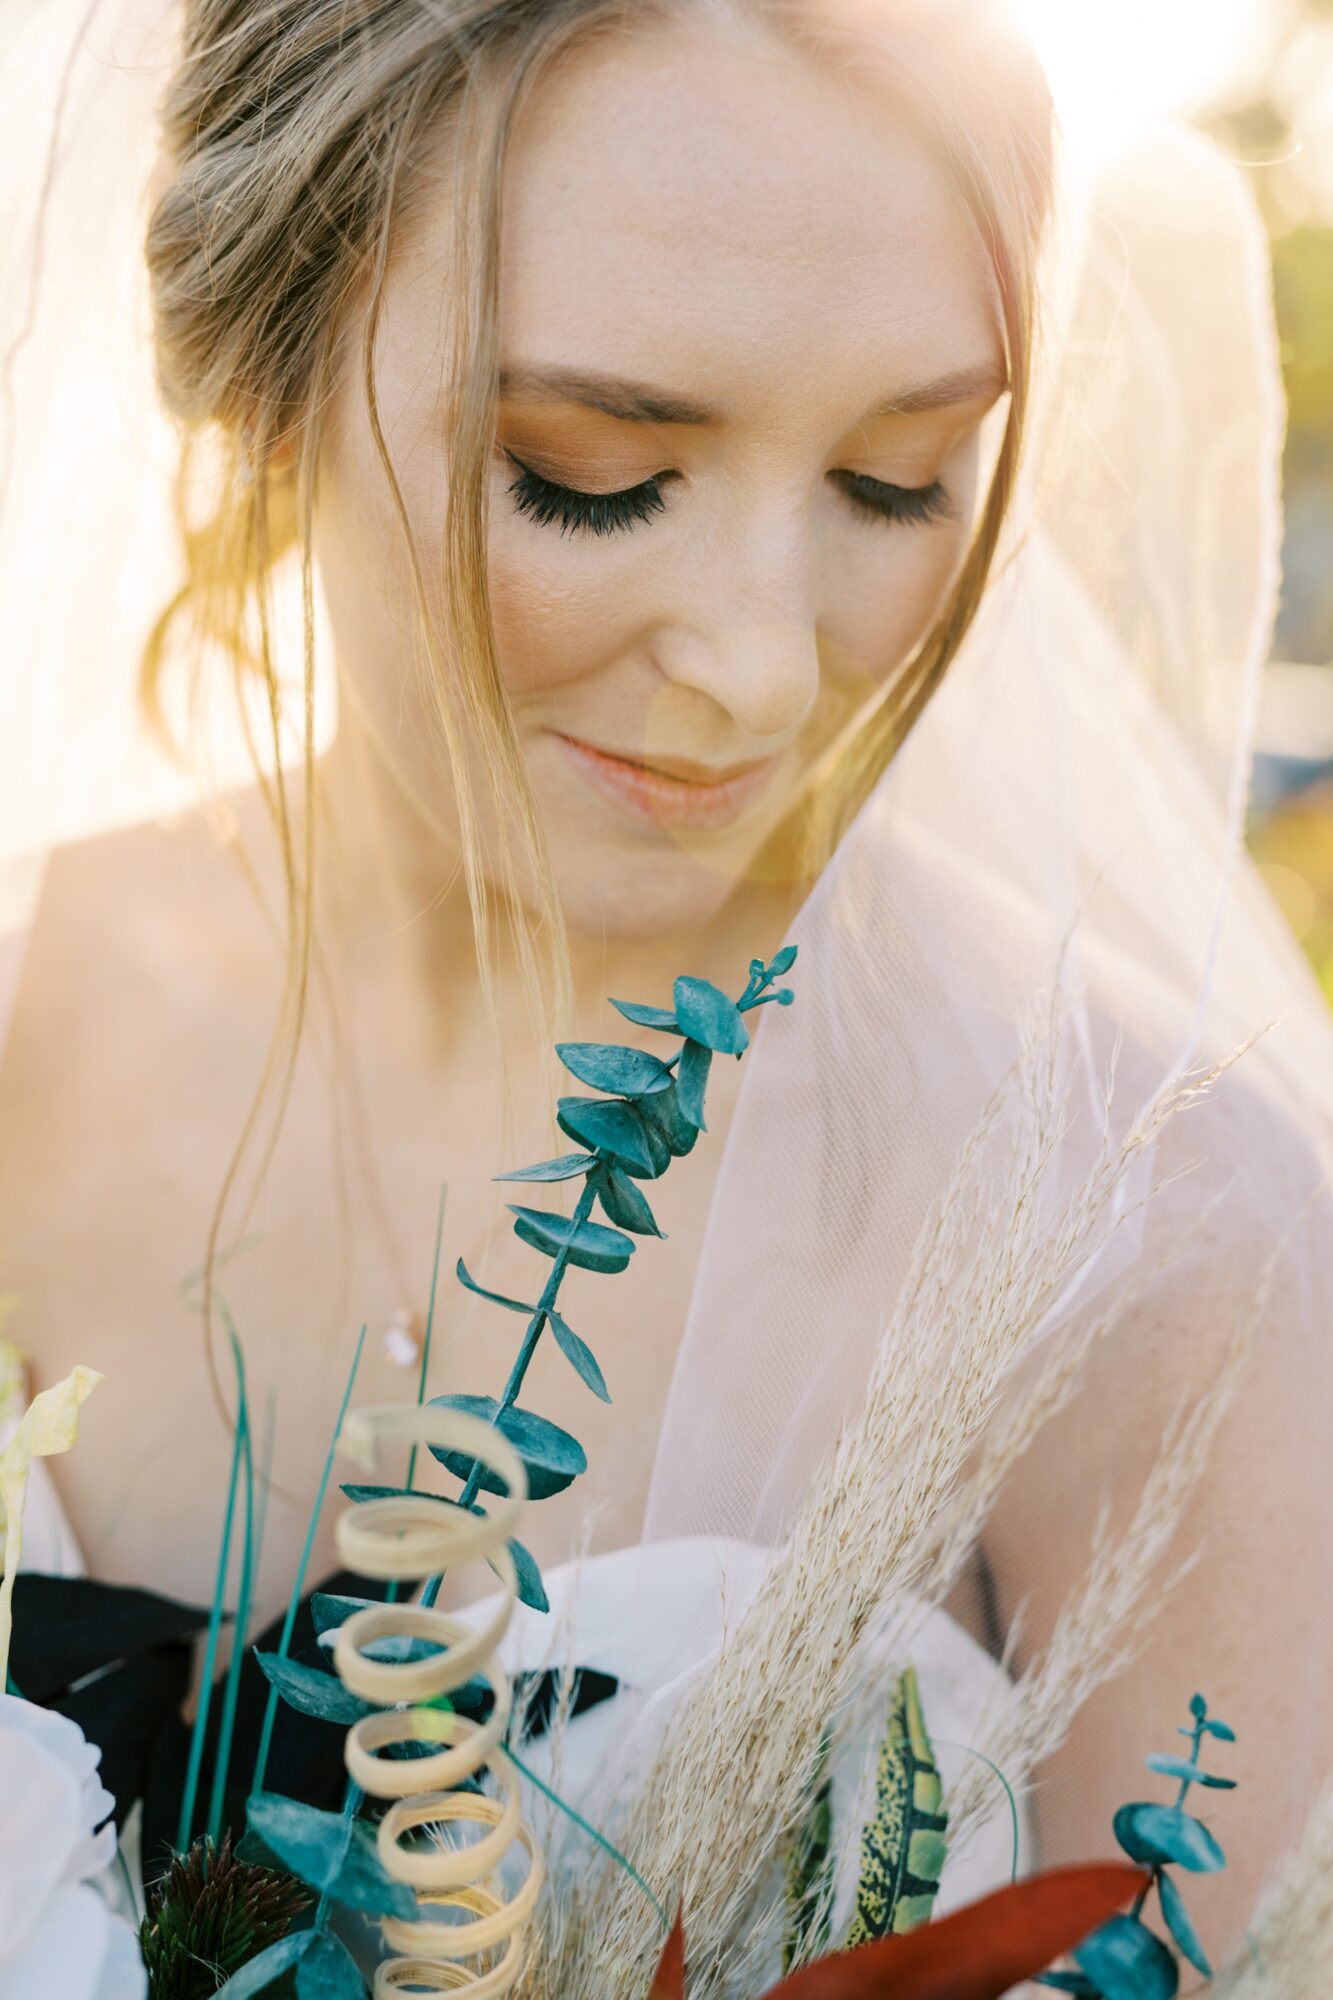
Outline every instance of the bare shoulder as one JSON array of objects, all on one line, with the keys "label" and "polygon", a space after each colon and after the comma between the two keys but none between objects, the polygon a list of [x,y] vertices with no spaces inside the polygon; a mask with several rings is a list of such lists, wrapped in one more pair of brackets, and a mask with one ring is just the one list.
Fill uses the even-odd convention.
[{"label": "bare shoulder", "polygon": [[132,1094],[171,1063],[174,1026],[201,1026],[218,1010],[218,1000],[252,988],[272,958],[229,824],[245,836],[256,821],[255,804],[247,794],[226,820],[195,811],[172,821],[131,826],[57,851],[50,860],[22,969],[9,1039],[0,1059],[0,1110],[7,1125],[30,1105],[40,1105],[45,1123],[58,1104],[94,1081],[100,1093]]},{"label": "bare shoulder", "polygon": [[[255,1051],[272,1016],[280,969],[275,948],[232,848],[211,818],[195,813],[168,824],[134,826],[60,850],[51,859],[21,970],[11,1023],[0,1057],[0,1271],[24,1304],[19,1334],[43,1376],[47,1356],[63,1347],[49,1320],[77,1318],[107,1296],[134,1214],[137,1266],[126,1296],[139,1295],[160,1235],[179,1262],[181,1240],[198,1240],[198,1207],[221,1170],[216,1153],[235,1128],[238,1088],[255,1074]],[[143,1214],[155,1212],[168,1227],[151,1233],[141,1227]],[[253,822],[255,804],[246,797],[239,817]]]}]

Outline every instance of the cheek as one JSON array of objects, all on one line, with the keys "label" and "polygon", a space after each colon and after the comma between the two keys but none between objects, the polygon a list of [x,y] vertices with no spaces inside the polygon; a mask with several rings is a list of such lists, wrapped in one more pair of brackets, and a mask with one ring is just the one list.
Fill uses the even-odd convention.
[{"label": "cheek", "polygon": [[926,635],[943,608],[965,558],[973,529],[969,518],[928,527],[886,529],[879,549],[874,536],[863,532],[831,555],[824,580],[822,634],[826,673],[849,703],[861,701],[890,680]]},{"label": "cheek", "polygon": [[633,649],[642,623],[636,612],[632,565],[612,540],[575,542],[552,531],[535,535],[520,521],[492,518],[490,538],[490,595],[500,668],[508,694],[517,708],[594,673],[607,662],[623,658]]}]

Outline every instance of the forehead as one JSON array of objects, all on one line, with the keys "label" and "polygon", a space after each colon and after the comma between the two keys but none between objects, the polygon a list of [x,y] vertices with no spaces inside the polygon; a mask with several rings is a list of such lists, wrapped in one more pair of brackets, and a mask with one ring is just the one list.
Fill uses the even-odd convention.
[{"label": "forehead", "polygon": [[683,20],[573,52],[539,85],[515,133],[506,170],[501,266],[502,340],[505,361],[609,370],[667,384],[741,409],[819,390],[869,402],[902,384],[999,360],[1000,344],[990,268],[974,227],[950,181],[881,88],[811,64],[767,34]]}]

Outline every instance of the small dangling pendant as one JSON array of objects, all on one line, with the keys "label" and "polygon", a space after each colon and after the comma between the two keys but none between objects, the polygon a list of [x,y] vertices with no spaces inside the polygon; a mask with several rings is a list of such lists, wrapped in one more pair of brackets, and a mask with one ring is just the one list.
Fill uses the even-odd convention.
[{"label": "small dangling pendant", "polygon": [[419,1315],[400,1305],[395,1311],[384,1333],[384,1351],[386,1360],[395,1367],[406,1368],[418,1365],[421,1357],[424,1335],[424,1329]]}]

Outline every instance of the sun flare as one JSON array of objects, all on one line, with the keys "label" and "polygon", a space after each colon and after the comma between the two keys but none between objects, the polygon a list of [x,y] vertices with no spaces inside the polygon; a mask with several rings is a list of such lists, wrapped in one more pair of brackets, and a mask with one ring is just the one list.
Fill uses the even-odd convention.
[{"label": "sun flare", "polygon": [[1113,142],[1139,123],[1171,113],[1194,111],[1226,88],[1262,45],[1266,12],[1264,0],[1118,0],[1114,7],[1089,5],[1086,0],[1008,0],[1012,10],[1034,42],[1048,72],[1067,132],[1077,145],[1094,147]]}]

